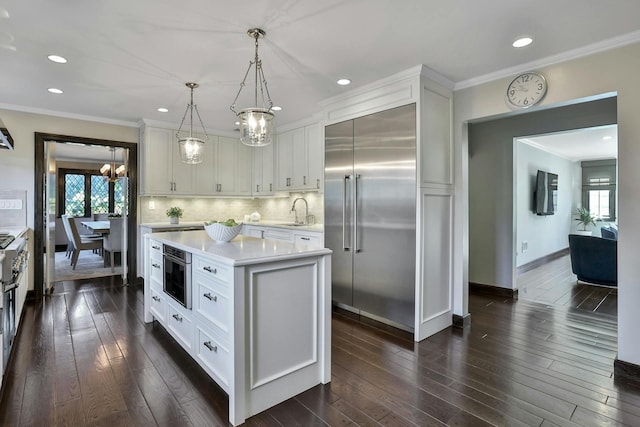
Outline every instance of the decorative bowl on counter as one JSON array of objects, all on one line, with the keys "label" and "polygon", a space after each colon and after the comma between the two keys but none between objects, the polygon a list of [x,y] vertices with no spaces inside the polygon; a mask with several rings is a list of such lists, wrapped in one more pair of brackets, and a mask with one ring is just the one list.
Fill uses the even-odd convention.
[{"label": "decorative bowl on counter", "polygon": [[242,228],[242,224],[238,224],[234,226],[227,226],[220,223],[215,223],[209,224],[205,223],[204,228],[210,238],[218,242],[228,242],[237,236],[240,232]]}]

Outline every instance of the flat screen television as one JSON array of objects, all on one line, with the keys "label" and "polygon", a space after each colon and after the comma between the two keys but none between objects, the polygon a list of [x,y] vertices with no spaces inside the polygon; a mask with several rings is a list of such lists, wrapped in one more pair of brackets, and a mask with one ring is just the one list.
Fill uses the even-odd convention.
[{"label": "flat screen television", "polygon": [[553,215],[557,209],[558,185],[558,175],[553,173],[537,170],[536,185],[534,195],[534,203],[535,213],[538,215]]}]

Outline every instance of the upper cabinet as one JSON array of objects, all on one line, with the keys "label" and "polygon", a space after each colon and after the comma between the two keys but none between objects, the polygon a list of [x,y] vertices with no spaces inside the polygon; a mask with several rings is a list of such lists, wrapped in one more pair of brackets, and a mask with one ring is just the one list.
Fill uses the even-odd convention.
[{"label": "upper cabinet", "polygon": [[277,138],[276,149],[276,161],[275,186],[276,191],[305,191],[322,190],[323,180],[323,161],[324,157],[322,139],[322,130],[319,123],[280,133]]},{"label": "upper cabinet", "polygon": [[195,194],[194,179],[194,170],[192,166],[180,162],[179,148],[174,130],[146,126],[141,129],[142,154],[140,158],[140,183],[139,194],[144,195],[190,195]]},{"label": "upper cabinet", "polygon": [[252,196],[252,148],[241,144],[237,138],[208,135],[197,134],[193,135],[206,141],[203,160],[200,164],[193,165],[181,163],[178,144],[175,130],[148,126],[144,126],[141,131],[142,156],[140,158],[141,183],[139,191],[141,195],[206,196]]},{"label": "upper cabinet", "polygon": [[216,149],[216,155],[217,161],[215,165],[215,190],[213,195],[228,196],[251,196],[251,182],[252,148],[240,143],[239,138],[219,137]]},{"label": "upper cabinet", "polygon": [[265,147],[258,147],[250,148],[252,152],[253,171],[252,172],[252,184],[251,191],[254,196],[263,196],[272,195],[274,191],[274,145],[273,143]]}]

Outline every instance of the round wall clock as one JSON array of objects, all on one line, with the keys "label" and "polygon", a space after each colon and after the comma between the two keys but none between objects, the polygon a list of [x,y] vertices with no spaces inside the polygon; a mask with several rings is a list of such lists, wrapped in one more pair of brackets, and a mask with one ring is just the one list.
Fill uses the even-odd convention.
[{"label": "round wall clock", "polygon": [[535,72],[528,72],[519,75],[511,81],[507,89],[506,97],[510,105],[519,108],[528,108],[540,102],[545,96],[547,89],[547,84],[543,75]]}]

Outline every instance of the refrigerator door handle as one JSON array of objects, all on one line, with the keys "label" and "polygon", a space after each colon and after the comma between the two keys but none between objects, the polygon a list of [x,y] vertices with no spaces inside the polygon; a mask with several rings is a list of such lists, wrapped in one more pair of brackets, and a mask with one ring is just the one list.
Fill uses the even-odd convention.
[{"label": "refrigerator door handle", "polygon": [[354,197],[354,240],[355,252],[357,253],[361,252],[358,243],[358,208],[359,198],[358,189],[360,178],[361,178],[360,174],[355,174]]},{"label": "refrigerator door handle", "polygon": [[349,247],[346,240],[347,216],[346,212],[347,208],[347,181],[351,179],[351,175],[345,175],[343,181],[343,189],[342,212],[342,231],[343,251],[350,251],[350,245]]}]

